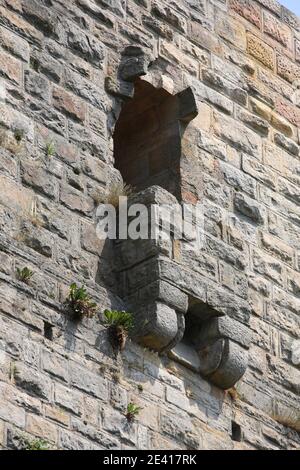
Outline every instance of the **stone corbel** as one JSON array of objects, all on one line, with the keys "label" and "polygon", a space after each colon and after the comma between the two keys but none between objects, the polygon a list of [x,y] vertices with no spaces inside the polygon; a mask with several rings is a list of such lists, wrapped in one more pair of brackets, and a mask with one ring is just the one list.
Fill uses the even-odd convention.
[{"label": "stone corbel", "polygon": [[134,82],[138,78],[147,74],[148,68],[151,62],[151,58],[150,54],[146,52],[142,47],[136,46],[131,45],[126,47],[122,53],[121,63],[119,69],[119,79],[129,82]]},{"label": "stone corbel", "polygon": [[180,342],[184,334],[185,328],[185,316],[188,305],[188,299],[186,295],[174,286],[164,281],[155,281],[145,288],[139,291],[138,298],[131,297],[131,303],[140,304],[135,313],[137,328],[135,339],[143,345],[160,353],[160,354],[171,349]]},{"label": "stone corbel", "polygon": [[248,364],[248,352],[251,342],[251,336],[250,329],[244,325],[229,317],[227,316],[214,318],[205,322],[202,326],[200,336],[196,347],[199,357],[199,372],[211,382],[217,386],[225,390],[231,388],[239,381],[246,371]]},{"label": "stone corbel", "polygon": [[[172,240],[169,239],[164,243],[149,239],[145,240],[134,240],[126,239],[119,241],[116,247],[116,254],[119,277],[120,294],[135,314],[136,331],[134,331],[134,339],[141,344],[161,354],[166,354],[173,359],[200,374],[212,383],[223,389],[231,388],[245,373],[248,362],[248,351],[251,341],[250,328],[230,316],[230,307],[225,311],[207,303],[207,296],[201,297],[201,291],[193,285],[199,281],[196,275],[191,277],[180,272],[180,265],[170,259],[172,251]],[[154,204],[179,204],[175,197],[165,190],[156,185],[132,196],[129,204],[142,203],[148,207]],[[192,107],[186,106],[186,116]],[[193,302],[187,293],[192,291]],[[192,315],[193,326],[188,325]]]},{"label": "stone corbel", "polygon": [[105,79],[105,89],[110,94],[125,101],[134,97],[134,81],[138,78],[147,74],[148,68],[150,66],[152,59],[149,53],[139,46],[128,45],[122,52],[120,61],[117,70],[112,69],[110,74],[107,75]]}]

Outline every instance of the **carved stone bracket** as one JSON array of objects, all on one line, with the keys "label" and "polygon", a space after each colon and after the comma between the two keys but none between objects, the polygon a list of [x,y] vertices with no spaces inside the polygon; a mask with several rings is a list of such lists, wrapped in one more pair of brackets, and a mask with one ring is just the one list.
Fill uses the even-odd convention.
[{"label": "carved stone bracket", "polygon": [[228,389],[235,385],[236,383],[244,374],[248,365],[248,352],[251,342],[251,333],[249,328],[233,319],[227,316],[212,319],[205,322],[202,326],[198,341],[197,351],[199,355],[200,363],[199,372],[213,383],[223,389]]},{"label": "carved stone bracket", "polygon": [[[174,240],[148,240],[123,240],[118,242],[116,252],[119,264],[120,285],[122,289],[121,296],[127,301],[135,315],[136,328],[134,334],[135,340],[145,346],[162,354],[167,354],[173,359],[200,374],[214,384],[223,389],[231,388],[245,373],[248,363],[248,352],[251,342],[251,333],[249,327],[230,316],[230,303],[225,311],[219,311],[214,307],[207,304],[206,297],[201,298],[197,284],[203,280],[197,274],[169,258]],[[151,187],[146,190],[134,195],[130,203],[138,202],[149,206],[153,204],[167,204],[180,205],[174,196],[159,187]],[[191,312],[189,292],[193,292],[193,302],[199,302],[199,309],[192,312],[194,325],[189,324]],[[186,335],[187,329],[192,329],[192,333]]]}]

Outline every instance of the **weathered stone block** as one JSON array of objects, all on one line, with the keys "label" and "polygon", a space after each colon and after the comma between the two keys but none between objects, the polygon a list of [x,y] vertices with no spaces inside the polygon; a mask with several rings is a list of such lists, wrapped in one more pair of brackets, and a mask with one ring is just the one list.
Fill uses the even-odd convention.
[{"label": "weathered stone block", "polygon": [[41,398],[50,402],[52,393],[51,381],[46,375],[42,374],[34,369],[24,365],[24,364],[18,362],[15,364],[16,370],[14,377],[16,385],[24,390],[30,394]]},{"label": "weathered stone block", "polygon": [[96,448],[91,442],[86,439],[76,436],[74,436],[74,433],[70,431],[65,430],[61,430],[59,437],[59,448],[63,449],[64,450],[96,450]]},{"label": "weathered stone block", "polygon": [[255,271],[272,280],[277,283],[282,284],[283,282],[283,268],[282,263],[268,255],[267,255],[262,252],[255,250],[253,254],[253,263]]},{"label": "weathered stone block", "polygon": [[124,414],[122,414],[118,411],[112,409],[104,408],[103,411],[103,429],[109,432],[115,436],[117,436],[127,441],[131,445],[135,445],[137,438],[137,427],[135,423],[128,427],[128,423]]},{"label": "weathered stone block", "polygon": [[61,201],[65,206],[74,211],[77,211],[86,215],[90,215],[94,207],[94,202],[91,197],[83,195],[80,191],[76,190],[70,186],[64,185],[61,189],[61,193],[60,195]]},{"label": "weathered stone block", "polygon": [[152,14],[165,22],[166,22],[173,26],[180,31],[186,34],[187,28],[186,22],[185,18],[179,15],[172,9],[168,7],[164,7],[156,2],[152,5],[151,12]]},{"label": "weathered stone block", "polygon": [[241,193],[236,193],[234,200],[234,206],[236,210],[250,219],[254,222],[258,224],[263,224],[266,218],[266,212],[263,206],[261,206],[255,201],[246,196]]},{"label": "weathered stone block", "polygon": [[273,254],[281,259],[285,262],[291,265],[293,264],[294,256],[294,252],[293,248],[288,245],[283,241],[265,232],[261,232],[261,239],[263,247],[268,251],[273,253]]},{"label": "weathered stone block", "polygon": [[257,37],[249,33],[247,37],[248,44],[247,49],[249,54],[251,55],[264,65],[269,68],[273,70],[275,65],[274,52],[272,48],[267,44]]},{"label": "weathered stone block", "polygon": [[48,442],[56,442],[58,433],[57,428],[54,424],[51,423],[47,420],[41,417],[33,415],[28,414],[26,421],[26,431],[47,441]]},{"label": "weathered stone block", "polygon": [[198,75],[198,65],[195,59],[189,57],[184,54],[173,44],[166,41],[162,41],[160,47],[160,55],[164,58],[171,62],[175,62],[177,64],[183,69],[196,76]]},{"label": "weathered stone block", "polygon": [[228,117],[220,114],[215,113],[215,121],[213,126],[216,135],[223,139],[237,149],[252,155],[255,157],[260,159],[261,157],[262,148],[261,137],[256,134],[239,123]]},{"label": "weathered stone block", "polygon": [[200,441],[192,422],[189,418],[183,419],[179,417],[175,418],[175,417],[169,414],[162,414],[161,419],[161,429],[163,433],[168,435],[174,439],[180,441],[182,441],[192,448],[196,449],[200,448]]},{"label": "weathered stone block", "polygon": [[22,11],[23,17],[34,23],[35,27],[42,30],[45,34],[50,35],[54,33],[58,18],[56,14],[50,9],[45,7],[41,5],[35,0],[28,0],[23,6]]},{"label": "weathered stone block", "polygon": [[82,56],[86,60],[88,60],[102,69],[105,55],[104,50],[102,44],[93,37],[86,34],[74,24],[68,23],[67,28],[67,39],[69,47],[73,50],[75,54]]},{"label": "weathered stone block", "polygon": [[278,178],[276,173],[267,167],[262,165],[262,164],[252,158],[248,157],[244,154],[242,161],[242,167],[245,173],[250,175],[254,178],[268,186],[273,189],[277,189],[277,182]]},{"label": "weathered stone block", "polygon": [[23,39],[19,36],[11,32],[6,28],[0,27],[0,43],[2,47],[14,55],[18,58],[26,62],[29,62],[29,44]]},{"label": "weathered stone block", "polygon": [[229,6],[237,13],[256,26],[260,29],[261,19],[261,11],[259,5],[253,3],[253,1],[249,0],[230,0],[230,2]]},{"label": "weathered stone block", "polygon": [[87,111],[85,103],[77,98],[73,95],[67,92],[62,88],[54,86],[53,91],[53,98],[54,106],[60,111],[64,112],[72,118],[81,122],[85,121],[86,111]]},{"label": "weathered stone block", "polygon": [[299,154],[299,147],[293,140],[286,138],[283,134],[275,133],[274,136],[274,142],[285,150],[292,154],[293,155],[298,156]]},{"label": "weathered stone block", "polygon": [[61,357],[53,351],[44,349],[42,353],[42,367],[44,371],[49,373],[55,377],[57,377],[62,380],[66,382],[68,381],[69,374],[68,367],[68,361]]},{"label": "weathered stone block", "polygon": [[81,416],[83,412],[83,398],[82,394],[72,389],[66,387],[58,383],[56,383],[55,387],[54,400],[57,405],[66,410],[76,415]]},{"label": "weathered stone block", "polygon": [[295,64],[287,57],[283,55],[279,54],[277,56],[277,71],[278,75],[286,80],[292,84],[294,83],[294,81],[300,78],[300,67],[299,67]]},{"label": "weathered stone block", "polygon": [[245,28],[239,21],[234,19],[235,18],[230,18],[226,17],[223,13],[220,13],[216,20],[215,29],[218,35],[219,35],[232,44],[236,47],[241,48],[239,49],[246,50],[246,32]]},{"label": "weathered stone block", "polygon": [[70,367],[70,376],[71,384],[75,387],[100,399],[100,400],[107,401],[108,399],[108,388],[106,380],[100,377],[96,374],[89,371],[77,364],[71,362]]},{"label": "weathered stone block", "polygon": [[77,418],[72,418],[72,430],[82,434],[85,438],[97,443],[101,445],[102,448],[107,449],[119,449],[119,443],[118,439],[112,437],[108,434],[104,433],[100,428],[100,430],[92,426],[81,421]]},{"label": "weathered stone block", "polygon": [[3,397],[2,396],[0,403],[0,418],[10,424],[14,424],[20,428],[24,428],[25,424],[25,410],[10,403]]},{"label": "weathered stone block", "polygon": [[86,11],[93,16],[105,24],[108,28],[113,28],[115,23],[114,18],[107,12],[89,0],[77,0],[77,4],[85,11]]},{"label": "weathered stone block", "polygon": [[48,173],[43,166],[39,162],[33,161],[27,161],[21,163],[21,175],[22,179],[25,184],[30,186],[51,198],[55,198],[58,192],[58,186],[55,178]]},{"label": "weathered stone block", "polygon": [[270,126],[268,122],[267,121],[248,112],[241,108],[237,108],[237,118],[253,129],[254,131],[263,136],[267,137],[269,133]]},{"label": "weathered stone block", "polygon": [[25,73],[25,88],[28,93],[41,99],[49,102],[50,98],[50,89],[49,82],[41,75],[33,71],[29,70],[28,69]]},{"label": "weathered stone block", "polygon": [[263,17],[264,28],[264,32],[265,32],[284,46],[291,49],[292,45],[292,41],[291,32],[289,28],[285,24],[278,20],[272,15],[267,12],[264,12]]},{"label": "weathered stone block", "polygon": [[10,80],[17,85],[21,86],[22,82],[22,66],[20,61],[7,54],[4,52],[0,51],[0,76],[2,76]]}]

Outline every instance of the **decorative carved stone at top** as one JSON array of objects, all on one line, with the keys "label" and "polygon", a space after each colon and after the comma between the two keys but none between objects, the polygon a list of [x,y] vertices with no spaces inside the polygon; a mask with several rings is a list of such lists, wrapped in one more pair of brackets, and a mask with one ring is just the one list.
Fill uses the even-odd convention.
[{"label": "decorative carved stone at top", "polygon": [[119,75],[120,79],[131,82],[135,81],[139,77],[146,75],[151,59],[150,55],[140,47],[136,46],[129,46],[124,49],[119,69]]}]

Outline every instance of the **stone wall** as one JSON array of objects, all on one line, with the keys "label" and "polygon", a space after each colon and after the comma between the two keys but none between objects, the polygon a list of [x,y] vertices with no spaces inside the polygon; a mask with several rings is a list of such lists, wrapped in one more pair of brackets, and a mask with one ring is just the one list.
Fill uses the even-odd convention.
[{"label": "stone wall", "polygon": [[[300,25],[298,19],[275,0],[163,0],[0,0],[0,375],[0,448],[17,449],[44,438],[52,449],[299,449],[299,415],[300,371],[295,344],[300,334],[299,209]],[[95,234],[96,208],[121,176],[114,166],[113,132],[123,104],[133,98],[135,85],[144,81],[162,93],[179,97],[178,126],[180,138],[175,146],[177,183],[173,194],[150,188],[140,197],[175,198],[192,203],[205,203],[205,243],[200,253],[191,244],[173,240],[170,246],[137,246],[144,259],[134,259],[134,247],[100,241]],[[163,340],[179,338],[178,331],[162,338],[158,318],[184,318],[186,311],[186,296],[192,296],[231,322],[232,332],[217,324],[227,342],[247,351],[248,367],[240,382],[228,392],[177,360],[176,352],[161,355],[131,340],[118,358],[112,351],[102,316],[76,323],[66,314],[64,304],[72,281],[85,286],[99,308],[132,309],[137,319],[146,312],[155,319],[155,338],[147,342],[141,333],[139,341],[159,350]],[[133,423],[128,423],[124,415],[129,401],[143,407]],[[28,284],[19,280],[16,272],[26,266],[34,272]],[[154,148],[153,164],[160,172],[162,167]],[[189,106],[191,97],[196,110],[181,109]],[[162,157],[168,151],[159,145]]]}]

